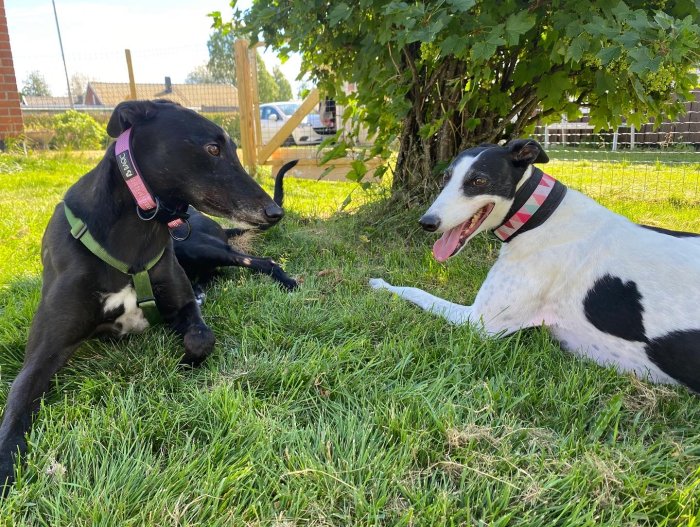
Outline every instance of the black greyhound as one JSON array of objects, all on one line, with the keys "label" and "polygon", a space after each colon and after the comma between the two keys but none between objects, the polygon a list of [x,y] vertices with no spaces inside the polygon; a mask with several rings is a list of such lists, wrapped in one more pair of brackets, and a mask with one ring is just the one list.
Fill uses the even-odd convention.
[{"label": "black greyhound", "polygon": [[[196,297],[199,301],[204,298],[203,286],[215,276],[218,267],[229,266],[239,266],[248,268],[256,272],[269,275],[287,290],[294,290],[297,286],[297,282],[286,274],[278,264],[271,259],[251,256],[235,250],[228,243],[229,239],[243,234],[247,230],[235,228],[225,230],[218,223],[197,211],[194,207],[190,206],[188,210],[191,233],[185,240],[176,239],[174,244],[175,256],[192,282]],[[281,208],[283,204],[283,179],[286,172],[295,166],[299,160],[293,160],[282,166],[275,179],[274,200]],[[181,226],[175,231],[183,236],[187,231],[187,226]],[[264,225],[258,228],[262,231],[268,227]]]},{"label": "black greyhound", "polygon": [[[148,326],[143,314],[156,312],[184,341],[183,363],[197,364],[211,353],[215,339],[213,333],[204,323],[189,280],[176,259],[168,228],[178,224],[189,204],[207,213],[232,219],[257,228],[274,224],[282,218],[283,211],[245,171],[236,154],[236,147],[223,129],[192,111],[168,101],[128,101],[116,106],[107,127],[108,135],[120,138],[107,148],[105,156],[96,167],[81,178],[66,192],[64,203],[57,206],[44,234],[42,245],[43,280],[41,300],[31,326],[23,365],[10,390],[0,430],[0,484],[5,495],[14,480],[13,468],[15,459],[26,451],[26,434],[53,375],[60,369],[83,340],[99,334],[122,334]],[[135,198],[140,205],[145,194],[153,205],[153,211],[135,207]]]}]

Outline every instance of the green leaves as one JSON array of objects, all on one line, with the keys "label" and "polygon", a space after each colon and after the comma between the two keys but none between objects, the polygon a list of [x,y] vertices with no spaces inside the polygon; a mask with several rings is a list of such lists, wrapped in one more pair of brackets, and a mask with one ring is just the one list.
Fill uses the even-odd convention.
[{"label": "green leaves", "polygon": [[349,17],[351,13],[351,9],[345,2],[341,2],[331,9],[329,13],[329,21],[331,26],[335,26]]},{"label": "green leaves", "polygon": [[589,48],[590,44],[587,35],[581,34],[572,40],[566,52],[565,57],[565,61],[570,62],[568,61],[578,62],[582,59],[583,55]]},{"label": "green leaves", "polygon": [[476,5],[476,0],[447,0],[447,3],[452,6],[455,11],[461,12],[465,12],[467,11]]},{"label": "green leaves", "polygon": [[614,60],[620,57],[622,53],[622,48],[619,46],[611,46],[602,48],[596,55],[601,62],[603,66],[607,66],[609,64]]},{"label": "green leaves", "polygon": [[498,25],[491,30],[484,40],[475,42],[472,48],[472,59],[477,62],[483,62],[488,60],[495,54],[497,47],[507,43],[503,37],[504,25]]},{"label": "green leaves", "polygon": [[539,83],[537,89],[537,94],[545,108],[555,108],[563,103],[566,104],[567,98],[567,91],[572,87],[572,82],[566,71],[559,71],[551,75],[544,76]]},{"label": "green leaves", "polygon": [[[394,179],[416,180],[409,172],[420,172],[454,155],[459,145],[504,139],[521,133],[538,120],[556,119],[562,112],[575,117],[581,104],[590,107],[591,123],[604,128],[626,119],[651,119],[676,110],[693,81],[690,71],[700,46],[700,8],[687,0],[668,2],[559,0],[555,3],[475,0],[325,0],[287,0],[282,4],[258,1],[242,14],[234,32],[254,40],[259,38],[287,54],[298,51],[303,56],[302,71],[342,105],[352,104],[363,111],[354,113],[375,136],[375,151],[388,155],[401,138],[398,160],[429,156],[400,174],[400,165]],[[342,82],[356,83],[357,91],[346,97],[341,90]],[[340,143],[327,155],[340,157],[346,153]],[[363,177],[359,164],[352,172],[352,177]]]},{"label": "green leaves", "polygon": [[516,14],[510,15],[506,21],[505,28],[505,36],[507,44],[512,46],[518,44],[521,36],[523,35],[533,27],[536,21],[535,15],[524,9]]},{"label": "green leaves", "polygon": [[462,35],[450,35],[440,44],[441,56],[453,55],[462,56],[467,49],[468,45],[468,40]]}]

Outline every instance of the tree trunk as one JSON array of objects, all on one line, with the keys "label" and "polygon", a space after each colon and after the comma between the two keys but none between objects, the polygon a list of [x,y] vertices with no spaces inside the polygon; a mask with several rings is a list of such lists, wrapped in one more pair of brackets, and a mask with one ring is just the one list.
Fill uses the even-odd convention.
[{"label": "tree trunk", "polygon": [[[410,199],[426,200],[436,193],[440,184],[442,170],[460,151],[482,143],[496,143],[500,140],[520,136],[524,128],[530,124],[530,118],[536,105],[534,87],[523,89],[514,102],[510,113],[504,116],[482,104],[470,111],[468,106],[459,112],[460,104],[468,78],[467,62],[447,57],[435,71],[428,72],[423,68],[417,68],[416,63],[420,62],[420,47],[412,47],[404,51],[403,67],[410,68],[414,78],[413,88],[406,94],[412,108],[404,120],[399,143],[399,149],[392,187],[393,197],[403,201]],[[426,137],[421,132],[422,124],[439,122],[442,118],[442,123],[433,135]],[[478,126],[468,126],[471,118],[479,118]],[[507,90],[507,83],[503,82],[499,89]]]}]

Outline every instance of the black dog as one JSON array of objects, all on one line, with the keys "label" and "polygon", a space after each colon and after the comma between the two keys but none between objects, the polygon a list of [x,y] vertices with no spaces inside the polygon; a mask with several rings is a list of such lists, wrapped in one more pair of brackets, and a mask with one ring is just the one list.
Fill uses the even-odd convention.
[{"label": "black dog", "polygon": [[[190,206],[188,210],[191,233],[185,240],[176,239],[174,244],[175,256],[192,282],[196,297],[199,301],[205,296],[202,287],[216,275],[217,267],[230,266],[239,266],[248,268],[256,272],[269,275],[287,290],[294,290],[297,286],[297,282],[286,274],[278,264],[269,258],[259,258],[234,250],[227,241],[248,231],[239,228],[224,229],[216,222]],[[274,200],[281,208],[283,204],[283,180],[285,173],[296,165],[299,160],[293,160],[282,166],[275,179]],[[175,233],[187,233],[187,226],[181,226]],[[260,226],[261,231],[269,226]]]},{"label": "black dog", "polygon": [[[152,315],[156,307],[162,320],[184,339],[183,363],[198,364],[212,351],[215,337],[203,321],[188,278],[176,259],[168,228],[179,224],[189,204],[209,214],[225,217],[256,227],[268,226],[282,219],[283,211],[246,172],[237,157],[235,145],[221,128],[193,111],[167,101],[128,101],[116,106],[106,129],[111,137],[119,137],[116,144],[109,146],[102,161],[68,190],[63,203],[57,206],[45,232],[42,245],[43,278],[42,297],[31,327],[23,365],[10,390],[0,432],[0,484],[6,494],[14,478],[13,467],[15,458],[26,451],[25,435],[52,376],[60,369],[83,340],[101,333],[122,334],[148,326],[143,313]],[[152,210],[135,207],[135,198],[139,204],[152,202]]]}]

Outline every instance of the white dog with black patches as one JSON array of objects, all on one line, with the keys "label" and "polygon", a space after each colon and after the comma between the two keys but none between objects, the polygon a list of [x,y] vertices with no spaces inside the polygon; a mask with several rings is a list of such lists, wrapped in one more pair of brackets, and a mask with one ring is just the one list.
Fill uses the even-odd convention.
[{"label": "white dog with black patches", "polygon": [[545,163],[549,159],[535,140],[516,140],[504,146],[484,145],[463,151],[447,169],[442,192],[419,221],[424,230],[443,233],[432,249],[436,259],[442,262],[455,255],[480,231],[493,231],[503,242],[500,254],[470,307],[452,303],[411,287],[395,287],[380,279],[369,280],[371,287],[388,290],[455,324],[472,323],[491,335],[505,335],[527,327],[546,325],[565,349],[655,382],[683,384],[700,392],[700,235],[644,227],[621,217],[543,173],[532,163]]}]

